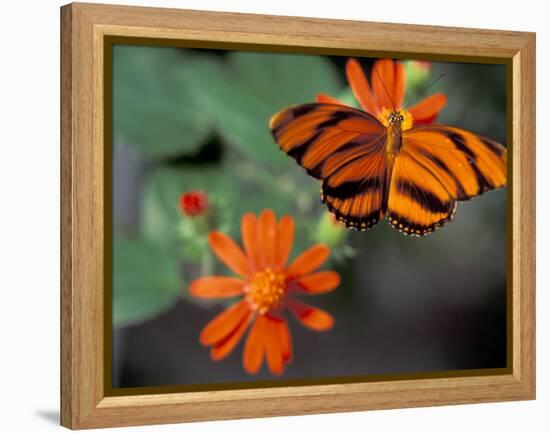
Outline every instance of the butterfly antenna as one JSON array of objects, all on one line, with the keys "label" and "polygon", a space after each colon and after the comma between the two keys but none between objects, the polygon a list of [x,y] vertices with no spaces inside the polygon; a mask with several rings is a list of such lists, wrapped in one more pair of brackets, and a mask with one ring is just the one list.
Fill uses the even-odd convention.
[{"label": "butterfly antenna", "polygon": [[442,73],[437,77],[427,86],[423,89],[423,93],[425,93],[432,87],[442,78],[446,75],[446,73]]},{"label": "butterfly antenna", "polygon": [[[424,87],[420,93],[420,94],[424,96],[428,91],[430,89],[442,78],[447,74],[445,73],[441,73],[428,85]],[[403,107],[404,109],[410,105],[410,102]]]},{"label": "butterfly antenna", "polygon": [[395,104],[383,80],[381,75],[378,70],[375,63],[375,65],[373,67],[379,78],[386,93],[392,104],[394,112],[395,111],[397,111]]}]

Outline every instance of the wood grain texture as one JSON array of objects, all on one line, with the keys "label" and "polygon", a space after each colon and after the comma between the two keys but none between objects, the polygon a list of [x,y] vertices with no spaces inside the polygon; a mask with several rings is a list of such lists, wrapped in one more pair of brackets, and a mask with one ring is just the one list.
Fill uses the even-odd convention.
[{"label": "wood grain texture", "polygon": [[[61,424],[71,428],[84,428],[285,415],[530,399],[535,397],[535,37],[528,33],[299,18],[85,4],[73,4],[62,7],[61,70],[61,197]],[[391,52],[393,57],[441,55],[475,61],[512,62],[512,182],[512,276],[512,373],[500,375],[407,380],[361,383],[109,397],[105,394],[103,365],[104,239],[104,166],[103,52],[105,36],[128,36],[213,43],[254,44],[260,49],[269,49],[273,45],[307,49],[354,51],[365,54]]]},{"label": "wood grain texture", "polygon": [[61,398],[61,424],[71,428],[73,402],[75,398],[73,377],[72,322],[72,201],[72,131],[71,127],[72,97],[72,10],[64,7],[61,11],[61,81],[60,85],[61,93],[61,177],[61,252],[61,327]]},{"label": "wood grain texture", "polygon": [[536,168],[535,159],[536,155],[535,138],[536,134],[535,113],[536,100],[535,89],[536,75],[535,62],[535,40],[534,35],[513,58],[513,173],[513,204],[512,208],[513,252],[513,328],[514,349],[513,372],[528,394],[535,398],[535,330],[536,310],[535,306],[536,266],[535,254],[536,232]]}]

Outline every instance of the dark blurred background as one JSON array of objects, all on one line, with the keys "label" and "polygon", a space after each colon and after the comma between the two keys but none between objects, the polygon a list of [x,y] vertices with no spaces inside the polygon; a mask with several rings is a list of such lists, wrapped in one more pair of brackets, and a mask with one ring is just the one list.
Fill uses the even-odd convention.
[{"label": "dark blurred background", "polygon": [[[407,238],[383,222],[368,232],[354,232],[332,223],[319,199],[319,181],[308,177],[273,141],[266,125],[269,117],[289,104],[311,102],[319,91],[355,104],[345,80],[345,57],[269,54],[117,45],[113,52],[113,220],[114,242],[113,283],[113,387],[134,387],[189,384],[210,384],[288,379],[311,379],[506,367],[506,188],[459,205],[455,220],[426,238]],[[190,281],[202,275],[224,272],[224,267],[213,259],[206,244],[207,230],[223,230],[239,240],[240,217],[246,212],[269,208],[292,215],[298,224],[294,255],[315,242],[328,242],[333,254],[327,268],[339,270],[343,283],[335,292],[307,299],[335,316],[335,326],[330,332],[316,333],[289,319],[295,349],[294,359],[280,379],[272,377],[264,366],[258,376],[249,376],[242,369],[242,343],[223,362],[211,362],[208,351],[197,342],[202,327],[229,304],[190,298],[187,288]],[[438,91],[446,94],[449,100],[438,121],[482,133],[506,145],[506,66],[456,63],[421,63],[407,60],[407,105]],[[210,207],[206,226],[183,214],[177,205],[181,193],[200,190],[208,195]],[[374,59],[360,59],[367,75]],[[443,72],[444,76],[426,92],[426,87]]]}]

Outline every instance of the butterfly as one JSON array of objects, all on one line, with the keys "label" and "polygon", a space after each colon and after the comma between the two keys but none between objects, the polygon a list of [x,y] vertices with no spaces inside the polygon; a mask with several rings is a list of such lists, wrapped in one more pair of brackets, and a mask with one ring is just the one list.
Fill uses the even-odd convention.
[{"label": "butterfly", "polygon": [[[458,127],[432,123],[437,113],[427,113],[427,104],[419,104],[416,112],[425,115],[426,121],[416,121],[410,111],[394,107],[388,109],[380,106],[381,95],[386,91],[386,102],[393,95],[381,86],[386,86],[381,75],[372,78],[373,93],[366,79],[357,74],[358,62],[348,62],[348,79],[364,110],[344,105],[335,99],[322,95],[318,96],[317,102],[292,106],[277,113],[270,119],[269,127],[277,144],[313,177],[322,181],[321,200],[336,217],[348,227],[363,230],[371,228],[385,218],[395,228],[406,235],[417,236],[427,235],[453,219],[459,201],[465,201],[489,191],[506,185],[506,148],[494,140]],[[388,80],[400,106],[404,95],[404,83],[398,81],[405,73],[390,60],[383,60],[386,71],[388,64],[394,69]],[[377,116],[367,111],[379,110]]]}]

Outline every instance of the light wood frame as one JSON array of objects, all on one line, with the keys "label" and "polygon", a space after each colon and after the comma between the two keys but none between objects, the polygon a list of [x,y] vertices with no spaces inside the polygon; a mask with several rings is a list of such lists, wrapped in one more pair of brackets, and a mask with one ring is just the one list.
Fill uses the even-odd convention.
[{"label": "light wood frame", "polygon": [[[61,8],[61,96],[62,100],[61,129],[61,424],[72,429],[285,415],[531,399],[535,399],[535,35],[531,33],[331,20],[88,4],[70,4]],[[368,53],[399,53],[404,56],[429,58],[433,55],[456,58],[503,59],[511,66],[511,136],[514,157],[510,158],[512,199],[509,208],[511,219],[512,272],[509,308],[512,341],[510,370],[507,374],[401,380],[387,380],[357,383],[123,396],[106,396],[104,378],[104,278],[106,266],[103,254],[105,235],[104,82],[104,41],[107,36],[123,36],[218,43],[255,44],[331,50],[353,50]]]}]

